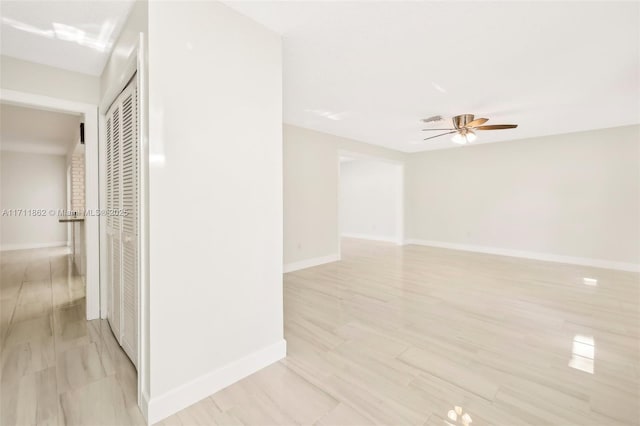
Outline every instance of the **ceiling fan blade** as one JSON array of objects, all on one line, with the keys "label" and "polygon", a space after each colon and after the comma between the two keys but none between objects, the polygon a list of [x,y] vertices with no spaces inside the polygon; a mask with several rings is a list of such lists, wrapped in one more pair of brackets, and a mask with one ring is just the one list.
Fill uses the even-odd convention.
[{"label": "ceiling fan blade", "polygon": [[457,130],[453,130],[455,131],[452,131],[438,135],[426,138],[423,140],[427,140],[435,138],[457,132]]},{"label": "ceiling fan blade", "polygon": [[426,129],[422,129],[422,131],[435,131],[433,130],[442,131],[450,131],[457,130],[452,128],[446,129],[434,129],[428,128]]},{"label": "ceiling fan blade", "polygon": [[519,127],[517,126],[519,125],[509,124],[502,124],[500,125],[488,125],[475,127],[474,130],[492,130],[507,129],[511,129]]},{"label": "ceiling fan blade", "polygon": [[470,128],[474,127],[479,126],[487,122],[489,120],[486,118],[478,118],[466,124],[464,127]]}]

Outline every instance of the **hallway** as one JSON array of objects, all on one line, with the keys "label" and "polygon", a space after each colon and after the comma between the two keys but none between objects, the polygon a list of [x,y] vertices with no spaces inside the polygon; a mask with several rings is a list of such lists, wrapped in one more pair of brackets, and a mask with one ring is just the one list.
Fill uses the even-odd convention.
[{"label": "hallway", "polygon": [[136,370],[115,340],[106,321],[98,320],[87,322],[85,318],[85,287],[82,279],[75,270],[67,247],[2,252],[1,274],[0,337],[2,343],[1,396],[1,424],[6,425],[73,425],[86,424],[96,425],[145,424],[136,403]]}]

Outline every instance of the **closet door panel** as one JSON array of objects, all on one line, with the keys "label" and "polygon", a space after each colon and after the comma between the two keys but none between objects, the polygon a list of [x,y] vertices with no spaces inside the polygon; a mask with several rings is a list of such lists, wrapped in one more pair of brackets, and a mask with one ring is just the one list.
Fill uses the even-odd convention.
[{"label": "closet door panel", "polygon": [[[106,225],[107,229],[106,234],[107,241],[106,244],[107,250],[106,259],[108,264],[104,266],[107,272],[106,276],[107,296],[107,319],[113,331],[114,328],[114,299],[112,277],[113,240],[112,235],[113,230],[110,216],[106,216]],[[112,132],[112,116],[110,110],[106,117],[106,196],[105,205],[106,209],[112,209],[113,184],[112,163],[112,147],[113,143]]]},{"label": "closet door panel", "polygon": [[122,206],[126,214],[122,216],[123,260],[122,268],[123,272],[123,339],[122,346],[133,362],[137,364],[138,316],[138,249],[137,245],[138,193],[138,156],[137,105],[135,81],[123,93],[122,110]]},{"label": "closet door panel", "polygon": [[[121,344],[122,336],[122,307],[121,251],[121,225],[119,216],[108,214],[107,219],[107,234],[109,239],[108,243],[110,247],[108,271],[110,291],[109,322],[115,337]],[[121,111],[118,101],[110,108],[109,117],[108,135],[110,135],[110,143],[108,147],[107,170],[108,175],[107,190],[107,208],[112,212],[121,208]]]},{"label": "closet door panel", "polygon": [[138,106],[136,82],[134,78],[113,103],[107,114],[106,130],[107,136],[107,208],[112,212],[107,218],[108,276],[108,320],[114,335],[133,363],[137,366],[138,342],[138,302],[139,273],[138,224],[139,194],[138,181],[139,177],[138,164]]},{"label": "closet door panel", "polygon": [[[108,112],[106,122],[106,209],[113,209],[112,195],[113,197],[113,182],[112,151],[113,147],[112,128],[112,119],[111,112]],[[112,228],[112,219],[109,214],[106,219],[107,228]]]},{"label": "closet door panel", "polygon": [[121,246],[121,240],[118,235],[114,234],[111,239],[111,269],[112,297],[113,304],[112,307],[112,317],[110,324],[114,335],[121,345],[122,327],[122,307],[121,262],[122,253]]}]

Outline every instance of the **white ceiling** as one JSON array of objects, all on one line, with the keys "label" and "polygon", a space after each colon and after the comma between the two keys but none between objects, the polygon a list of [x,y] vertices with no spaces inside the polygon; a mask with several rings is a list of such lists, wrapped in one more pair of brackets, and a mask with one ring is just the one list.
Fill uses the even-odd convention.
[{"label": "white ceiling", "polygon": [[284,36],[284,113],[286,122],[407,152],[454,147],[449,135],[435,141],[421,142],[425,135],[420,119],[438,114],[449,117],[462,113],[491,118],[488,124],[517,123],[519,129],[479,132],[477,144],[632,124],[640,121],[639,89],[640,4],[636,2],[419,2],[269,1],[247,2],[231,0],[228,5]]},{"label": "white ceiling", "polygon": [[114,42],[119,34],[133,4],[133,0],[105,1],[3,1],[1,5],[1,38],[0,51],[4,55],[91,75],[100,75],[109,56]]},{"label": "white ceiling", "polygon": [[79,139],[79,130],[80,116],[7,104],[0,104],[0,150],[5,151],[30,152],[62,155],[67,153]]}]

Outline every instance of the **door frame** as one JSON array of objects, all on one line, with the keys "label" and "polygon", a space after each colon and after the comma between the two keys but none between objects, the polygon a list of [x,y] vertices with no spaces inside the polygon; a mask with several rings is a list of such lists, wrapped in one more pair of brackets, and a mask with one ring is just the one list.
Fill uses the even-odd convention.
[{"label": "door frame", "polygon": [[[97,105],[23,92],[6,89],[0,89],[0,100],[5,103],[65,113],[78,114],[82,116],[85,124],[85,209],[98,213],[100,207],[99,149],[98,142],[98,109]],[[85,219],[86,269],[86,320],[100,319],[100,281],[101,277],[100,264],[100,237],[101,233],[100,218],[95,215],[87,215]]]},{"label": "door frame", "polygon": [[[72,183],[71,168],[71,164],[67,164],[66,171],[66,206],[67,211],[72,211]],[[67,246],[73,248],[72,242],[73,228],[72,228],[75,224],[71,223],[67,225]]]},{"label": "door frame", "polygon": [[399,195],[395,208],[396,218],[396,235],[392,242],[398,245],[405,245],[405,214],[404,210],[405,200],[405,163],[400,160],[395,160],[380,156],[365,154],[358,152],[339,149],[337,154],[338,180],[338,198],[337,203],[338,209],[337,213],[338,217],[338,253],[341,258],[341,248],[342,228],[340,199],[341,189],[341,157],[351,157],[358,161],[358,159],[385,163],[398,167],[399,173],[398,191]]}]

